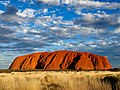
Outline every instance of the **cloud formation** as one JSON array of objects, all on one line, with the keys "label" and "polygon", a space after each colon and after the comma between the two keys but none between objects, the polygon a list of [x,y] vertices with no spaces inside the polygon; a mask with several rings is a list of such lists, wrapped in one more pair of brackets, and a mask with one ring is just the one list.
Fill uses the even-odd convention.
[{"label": "cloud formation", "polygon": [[[119,18],[120,18],[119,14],[118,13],[109,15],[109,14],[104,13],[102,14],[96,14],[86,13],[88,14],[84,14],[83,13],[82,18],[79,19],[79,18],[75,20],[74,24],[85,26],[88,26],[98,28],[105,28],[114,27],[119,28],[120,26]],[[113,18],[115,19],[112,19]]]}]

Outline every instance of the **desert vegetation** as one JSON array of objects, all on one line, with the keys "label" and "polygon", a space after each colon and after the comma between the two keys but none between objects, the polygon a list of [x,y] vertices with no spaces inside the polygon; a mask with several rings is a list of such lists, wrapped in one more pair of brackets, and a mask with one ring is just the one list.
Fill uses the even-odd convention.
[{"label": "desert vegetation", "polygon": [[104,71],[58,71],[60,72],[54,71],[33,71],[21,72],[17,72],[11,71],[13,72],[5,73],[0,73],[0,90],[120,90],[120,72]]}]

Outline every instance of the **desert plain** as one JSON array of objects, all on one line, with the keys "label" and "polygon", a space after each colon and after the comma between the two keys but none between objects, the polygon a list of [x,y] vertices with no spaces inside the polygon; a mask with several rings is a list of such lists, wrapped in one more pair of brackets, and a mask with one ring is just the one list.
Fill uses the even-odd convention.
[{"label": "desert plain", "polygon": [[25,71],[18,71],[4,72],[0,73],[0,90],[120,90],[120,71],[68,71],[40,71],[42,70],[27,71],[23,70]]}]

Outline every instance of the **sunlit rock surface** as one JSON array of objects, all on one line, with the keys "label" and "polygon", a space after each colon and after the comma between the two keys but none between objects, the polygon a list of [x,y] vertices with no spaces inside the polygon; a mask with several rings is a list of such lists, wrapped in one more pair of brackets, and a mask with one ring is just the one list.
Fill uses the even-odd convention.
[{"label": "sunlit rock surface", "polygon": [[29,70],[36,69],[53,70],[64,70],[68,69],[79,70],[105,70],[110,69],[112,68],[108,60],[105,56],[101,56],[87,52],[77,52],[73,51],[61,50],[62,51],[46,52],[40,52],[26,55],[22,56],[18,56],[13,62],[9,68],[10,69],[22,69]]}]

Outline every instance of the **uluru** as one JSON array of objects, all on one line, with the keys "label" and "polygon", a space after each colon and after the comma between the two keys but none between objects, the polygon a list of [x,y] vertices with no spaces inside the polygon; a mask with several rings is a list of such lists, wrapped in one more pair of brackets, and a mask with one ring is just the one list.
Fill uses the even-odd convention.
[{"label": "uluru", "polygon": [[10,66],[9,69],[16,70],[21,70],[19,69],[26,70],[42,69],[45,70],[65,70],[69,69],[78,70],[107,70],[112,68],[108,60],[105,56],[102,56],[88,52],[80,52],[64,50],[59,50],[61,51],[47,52],[38,52],[26,55],[16,57],[15,59]]}]

